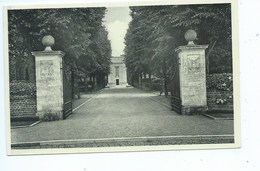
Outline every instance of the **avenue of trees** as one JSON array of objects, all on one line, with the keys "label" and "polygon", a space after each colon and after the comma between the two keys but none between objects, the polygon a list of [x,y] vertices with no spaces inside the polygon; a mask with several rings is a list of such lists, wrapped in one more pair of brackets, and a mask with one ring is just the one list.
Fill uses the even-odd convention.
[{"label": "avenue of trees", "polygon": [[111,47],[107,31],[102,23],[107,8],[69,8],[67,9],[35,9],[13,10],[8,11],[9,56],[10,68],[10,81],[17,80],[26,80],[31,82],[35,82],[35,69],[34,58],[31,54],[32,51],[38,51],[45,50],[41,42],[42,37],[46,35],[52,35],[55,39],[55,43],[52,49],[55,50],[60,50],[66,53],[64,58],[65,64],[73,66],[77,79],[83,82],[85,78],[91,78],[100,82],[104,82],[104,78],[109,73],[111,52]]},{"label": "avenue of trees", "polygon": [[145,82],[151,83],[151,76],[155,76],[162,79],[164,82],[166,94],[167,96],[167,85],[169,85],[175,72],[177,62],[176,60],[177,54],[175,50],[178,46],[187,44],[184,38],[185,32],[189,29],[194,29],[198,35],[195,44],[207,44],[210,46],[206,51],[207,73],[232,73],[232,55],[231,32],[231,8],[230,4],[211,4],[207,5],[190,5],[168,6],[154,6],[130,7],[132,20],[130,23],[125,39],[125,59],[128,70],[130,84],[137,83],[141,84]]}]

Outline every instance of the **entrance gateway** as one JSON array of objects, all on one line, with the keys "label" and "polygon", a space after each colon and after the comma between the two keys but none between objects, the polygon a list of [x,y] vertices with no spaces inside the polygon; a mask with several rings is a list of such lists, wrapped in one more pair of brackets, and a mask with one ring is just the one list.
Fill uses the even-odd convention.
[{"label": "entrance gateway", "polygon": [[[37,104],[37,115],[41,120],[44,116],[44,114],[50,114],[55,115],[60,119],[64,119],[72,113],[72,89],[71,72],[66,72],[65,66],[63,62],[63,57],[65,54],[61,51],[54,51],[50,48],[54,43],[54,38],[49,35],[44,37],[43,38],[42,43],[46,47],[44,51],[32,52],[35,57],[36,69],[36,82]],[[171,103],[172,109],[184,114],[203,113],[207,108],[206,85],[205,49],[209,46],[207,45],[195,45],[193,42],[197,36],[196,32],[192,30],[188,30],[185,35],[185,39],[189,42],[186,46],[181,46],[176,49],[178,55],[177,59],[178,66],[174,76],[175,82],[175,86],[172,87]],[[108,82],[109,86],[127,86],[127,74],[123,56],[118,57],[112,57],[111,62],[111,73],[108,77]]]},{"label": "entrance gateway", "polygon": [[127,85],[127,71],[124,60],[124,58],[122,55],[117,57],[112,57],[111,59],[110,70],[110,74],[108,76],[108,83],[109,87],[114,87],[119,86],[126,87]]}]

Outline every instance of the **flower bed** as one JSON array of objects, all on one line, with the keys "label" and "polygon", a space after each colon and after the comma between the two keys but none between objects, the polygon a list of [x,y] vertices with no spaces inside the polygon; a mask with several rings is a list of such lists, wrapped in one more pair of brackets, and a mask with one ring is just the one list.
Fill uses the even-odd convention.
[{"label": "flower bed", "polygon": [[207,99],[209,111],[213,110],[222,111],[220,110],[227,111],[233,111],[233,79],[232,74],[228,73],[224,73],[222,74],[212,74],[207,76]]}]

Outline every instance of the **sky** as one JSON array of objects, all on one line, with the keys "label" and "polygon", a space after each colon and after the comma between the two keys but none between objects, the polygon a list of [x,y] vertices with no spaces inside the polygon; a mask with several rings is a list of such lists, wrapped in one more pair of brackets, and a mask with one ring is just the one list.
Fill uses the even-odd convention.
[{"label": "sky", "polygon": [[112,56],[119,56],[123,54],[124,54],[124,46],[125,48],[124,39],[125,35],[128,28],[128,25],[131,20],[130,11],[128,7],[113,7],[111,8],[107,8],[107,12],[104,19],[104,25],[106,26],[108,33],[108,37],[111,42],[112,50]]}]

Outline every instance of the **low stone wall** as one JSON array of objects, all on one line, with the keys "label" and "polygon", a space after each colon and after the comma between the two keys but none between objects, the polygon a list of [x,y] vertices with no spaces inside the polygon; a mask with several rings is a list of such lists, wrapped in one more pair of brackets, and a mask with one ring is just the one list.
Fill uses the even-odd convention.
[{"label": "low stone wall", "polygon": [[36,98],[32,98],[31,96],[25,95],[21,96],[17,95],[13,96],[12,95],[10,102],[10,108],[11,118],[16,117],[21,117],[30,115],[31,116],[36,116],[37,109],[36,104]]}]

